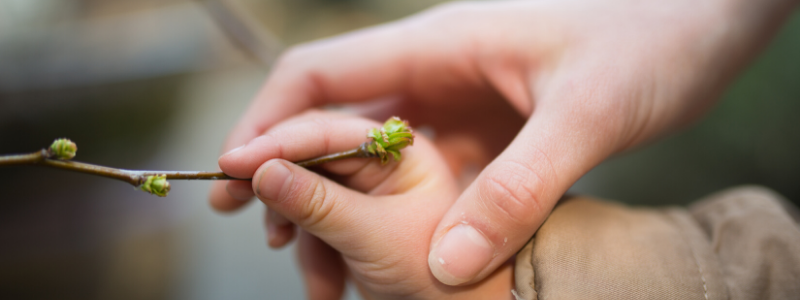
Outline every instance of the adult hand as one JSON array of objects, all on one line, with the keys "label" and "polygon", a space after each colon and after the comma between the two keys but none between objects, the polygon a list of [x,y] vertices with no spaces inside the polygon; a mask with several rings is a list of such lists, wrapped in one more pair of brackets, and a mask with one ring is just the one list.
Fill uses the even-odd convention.
[{"label": "adult hand", "polygon": [[[282,57],[264,88],[228,139],[226,150],[242,145],[283,119],[309,107],[335,103],[362,102],[391,95],[397,99],[387,112],[410,119],[414,125],[428,124],[436,130],[440,151],[456,157],[451,165],[458,167],[470,160],[486,166],[439,223],[433,236],[429,262],[432,273],[445,284],[456,285],[474,282],[490,274],[529,239],[568,187],[605,158],[691,122],[707,109],[740,68],[762,47],[790,12],[795,0],[747,1],[743,0],[677,1],[588,0],[552,1],[469,2],[445,5],[406,20],[296,47]],[[219,183],[212,190],[211,204],[219,210],[233,210],[244,203],[233,199]],[[476,230],[480,236],[461,234],[470,230],[450,231],[461,224]],[[476,147],[451,147],[457,143],[480,146],[481,151],[463,152]],[[515,117],[503,103],[508,103],[516,114],[526,120],[521,128],[520,117]],[[229,186],[232,195],[249,186]],[[515,132],[514,140],[503,150]]]}]

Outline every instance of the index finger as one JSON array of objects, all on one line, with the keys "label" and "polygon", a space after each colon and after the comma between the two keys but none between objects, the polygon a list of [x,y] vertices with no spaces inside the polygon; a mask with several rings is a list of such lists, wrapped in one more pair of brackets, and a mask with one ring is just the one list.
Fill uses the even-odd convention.
[{"label": "index finger", "polygon": [[309,108],[332,103],[360,102],[385,95],[399,92],[407,75],[404,67],[419,47],[411,46],[408,37],[412,36],[409,27],[399,23],[364,30],[295,47],[291,49],[280,58],[270,77],[230,135],[225,145],[225,151],[238,147],[259,135],[278,122]]},{"label": "index finger", "polygon": [[[404,83],[407,70],[403,67],[414,55],[416,49],[406,36],[411,35],[407,27],[400,22],[370,29],[293,48],[282,56],[267,82],[228,137],[223,148],[223,153],[244,145],[281,121],[308,108],[325,104],[363,101],[385,95],[398,93]],[[217,210],[226,211],[238,209],[245,202],[237,201],[226,192],[225,182],[217,182],[212,185],[210,201]]]}]

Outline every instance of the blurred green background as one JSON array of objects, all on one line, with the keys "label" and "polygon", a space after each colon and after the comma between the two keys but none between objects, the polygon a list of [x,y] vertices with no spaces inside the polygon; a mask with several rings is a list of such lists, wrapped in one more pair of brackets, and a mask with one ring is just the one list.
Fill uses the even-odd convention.
[{"label": "blurred green background", "polygon": [[[155,0],[0,0],[0,153],[29,152],[47,145],[56,137],[68,136],[79,144],[78,160],[131,169],[213,170],[223,139],[268,76],[269,62],[278,55],[282,45],[291,45],[401,18],[444,1],[431,0],[235,0],[221,1]],[[135,191],[125,183],[44,168],[17,167],[0,170],[0,299],[302,299],[303,287],[293,261],[292,248],[276,251],[266,248],[259,204],[231,216],[215,214],[206,204],[208,182],[174,182],[173,193],[164,200]],[[571,191],[642,205],[682,205],[729,186],[758,183],[776,190],[795,203],[800,199],[800,122],[795,115],[800,109],[800,17],[796,12],[770,46],[729,88],[717,107],[695,126],[650,145],[613,157],[582,178]],[[224,24],[232,15],[254,33],[243,41]]]},{"label": "blurred green background", "polygon": [[608,160],[585,176],[573,188],[574,192],[586,193],[635,204],[656,205],[687,204],[701,197],[728,187],[745,184],[758,184],[774,189],[796,204],[800,203],[800,119],[797,115],[800,111],[800,15],[796,11],[769,46],[734,82],[726,91],[719,103],[706,117],[690,128],[660,141]]}]

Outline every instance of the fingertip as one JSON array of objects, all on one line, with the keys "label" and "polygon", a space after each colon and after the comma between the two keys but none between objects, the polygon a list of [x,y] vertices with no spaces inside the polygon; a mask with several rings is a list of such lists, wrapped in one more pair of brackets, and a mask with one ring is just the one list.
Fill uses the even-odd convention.
[{"label": "fingertip", "polygon": [[494,256],[496,252],[493,246],[484,235],[471,226],[463,224],[452,227],[437,243],[429,253],[428,261],[429,267],[433,275],[441,282],[445,284],[454,286],[463,284],[472,280],[486,267]]},{"label": "fingertip", "polygon": [[236,178],[251,178],[256,169],[263,163],[271,158],[280,157],[280,152],[279,145],[271,135],[262,135],[250,140],[247,144],[234,149],[226,153],[219,157],[218,162],[220,169],[225,173]]},{"label": "fingertip", "polygon": [[222,154],[218,159],[218,164],[222,170],[222,165],[227,166],[233,162],[232,159],[233,155],[237,152],[244,148],[245,148],[246,145],[241,145]]},{"label": "fingertip", "polygon": [[252,185],[250,181],[246,180],[232,180],[227,183],[226,188],[227,193],[234,199],[239,201],[246,202],[252,199],[255,195],[252,189]]},{"label": "fingertip", "polygon": [[228,151],[221,155],[221,157],[224,157],[232,154],[242,149],[247,145],[245,144],[242,145]]},{"label": "fingertip", "polygon": [[287,218],[273,210],[268,209],[267,212],[267,221],[270,223],[276,224],[278,226],[286,226],[292,224]]},{"label": "fingertip", "polygon": [[295,235],[295,226],[292,224],[281,226],[271,223],[267,223],[268,241],[268,246],[274,249],[278,249],[282,248],[288,244],[292,241]]},{"label": "fingertip", "polygon": [[235,211],[243,206],[249,202],[247,202],[238,200],[233,198],[228,192],[226,186],[228,182],[220,181],[218,182],[214,182],[211,189],[209,199],[209,203],[213,209],[219,212],[225,213]]},{"label": "fingertip", "polygon": [[[429,266],[434,276],[444,284],[453,285],[471,284],[484,279],[513,254],[530,238],[547,216],[555,203],[549,192],[550,174],[543,170],[542,161],[533,159],[533,165],[512,156],[498,158],[483,170],[476,180],[465,190],[441,221],[434,236],[429,258]],[[527,158],[538,156],[530,150]]]},{"label": "fingertip", "polygon": [[266,221],[268,246],[272,248],[281,248],[290,242],[291,242],[295,235],[295,225],[292,223],[282,215],[273,210],[267,208],[265,216]]}]

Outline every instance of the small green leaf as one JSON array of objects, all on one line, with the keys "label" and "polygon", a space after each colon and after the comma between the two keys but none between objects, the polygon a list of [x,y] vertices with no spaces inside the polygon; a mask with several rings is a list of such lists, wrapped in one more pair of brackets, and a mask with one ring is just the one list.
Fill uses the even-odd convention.
[{"label": "small green leaf", "polygon": [[388,144],[389,142],[389,137],[387,133],[386,132],[385,128],[381,128],[380,131],[380,135],[383,142]]},{"label": "small green leaf", "polygon": [[395,161],[400,161],[401,157],[401,155],[399,151],[397,150],[387,150],[388,153],[391,153]]}]

